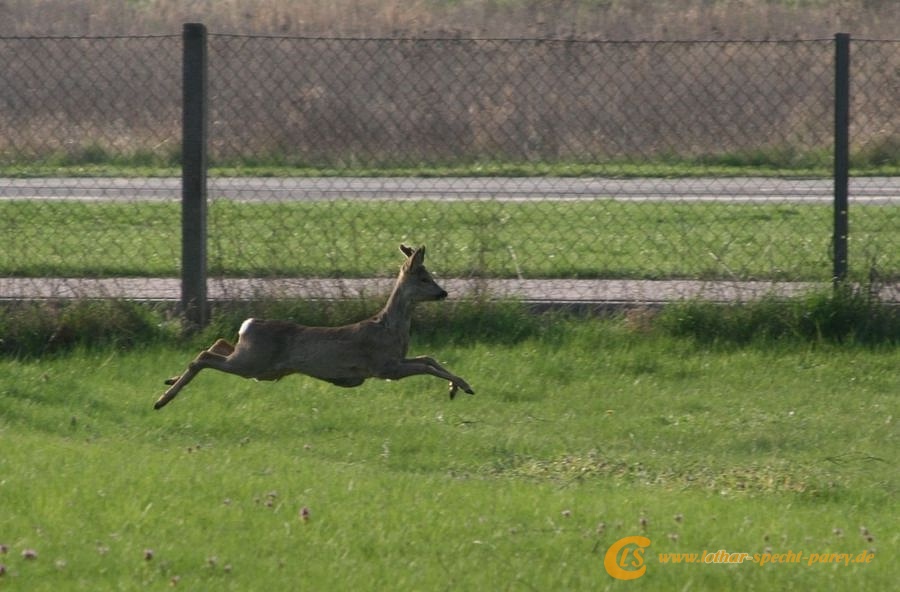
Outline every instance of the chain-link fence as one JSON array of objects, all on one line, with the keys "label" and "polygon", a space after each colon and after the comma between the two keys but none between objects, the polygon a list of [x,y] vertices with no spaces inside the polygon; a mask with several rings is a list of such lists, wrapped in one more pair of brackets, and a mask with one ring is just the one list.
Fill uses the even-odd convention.
[{"label": "chain-link fence", "polygon": [[[723,299],[802,291],[832,281],[834,231],[835,41],[615,42],[569,40],[375,39],[317,39],[213,34],[208,38],[208,265],[212,298],[259,296],[343,297],[383,291],[396,270],[398,242],[428,245],[430,265],[452,292],[548,300],[665,300],[694,296]],[[3,297],[106,295],[143,298],[178,297],[181,262],[181,37],[0,39],[5,65],[0,71],[0,206],[7,245],[0,257]],[[849,278],[877,284],[886,298],[900,298],[900,41],[852,41]]]},{"label": "chain-link fence", "polygon": [[0,38],[0,206],[0,226],[4,239],[0,255],[0,298],[64,298],[88,296],[154,296],[155,290],[149,276],[177,277],[180,264],[178,185],[178,172],[181,137],[181,38],[177,35],[165,37],[82,38]]}]

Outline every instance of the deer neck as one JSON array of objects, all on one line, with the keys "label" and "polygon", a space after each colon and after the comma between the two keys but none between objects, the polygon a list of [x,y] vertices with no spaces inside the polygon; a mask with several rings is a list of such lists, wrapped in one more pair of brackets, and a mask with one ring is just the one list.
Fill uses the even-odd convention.
[{"label": "deer neck", "polygon": [[398,280],[382,311],[377,315],[380,322],[385,326],[389,328],[402,331],[408,335],[410,331],[412,313],[415,303],[409,295],[404,289],[403,277],[401,276]]}]

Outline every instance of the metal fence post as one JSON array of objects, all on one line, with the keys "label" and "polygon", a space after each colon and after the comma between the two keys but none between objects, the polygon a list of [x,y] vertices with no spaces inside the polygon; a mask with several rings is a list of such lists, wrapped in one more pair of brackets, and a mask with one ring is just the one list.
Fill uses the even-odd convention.
[{"label": "metal fence post", "polygon": [[183,28],[182,163],[182,270],[181,303],[186,322],[195,328],[204,326],[208,322],[206,240],[207,188],[207,30],[203,24],[187,23]]},{"label": "metal fence post", "polygon": [[848,212],[849,150],[850,84],[850,34],[838,32],[835,36],[835,88],[834,111],[834,157],[833,170],[834,192],[833,259],[833,281],[836,287],[843,283],[848,274],[848,241],[849,227]]}]

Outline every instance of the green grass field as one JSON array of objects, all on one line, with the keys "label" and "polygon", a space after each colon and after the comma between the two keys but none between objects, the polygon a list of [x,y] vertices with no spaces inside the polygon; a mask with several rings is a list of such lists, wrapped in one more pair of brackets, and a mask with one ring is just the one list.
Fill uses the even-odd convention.
[{"label": "green grass field", "polygon": [[[209,265],[211,274],[229,276],[373,276],[393,274],[393,264],[386,265],[385,251],[371,245],[394,245],[399,240],[430,246],[432,267],[445,277],[469,277],[660,278],[677,277],[735,279],[827,280],[830,276],[831,208],[826,206],[778,204],[691,204],[625,203],[608,200],[572,203],[434,202],[341,202],[254,204],[213,201],[209,214]],[[180,212],[178,204],[126,203],[115,204],[15,201],[0,203],[0,232],[13,238],[0,254],[0,276],[178,276],[180,256]],[[886,270],[900,269],[900,250],[893,248],[893,232],[900,224],[900,206],[859,207],[854,208],[850,268],[863,277],[871,267]]]},{"label": "green grass field", "polygon": [[[431,353],[472,384],[478,395],[448,401],[443,381],[423,376],[396,382],[372,381],[349,391],[297,375],[275,383],[257,383],[214,372],[202,374],[167,408],[151,410],[164,378],[183,369],[194,347],[158,344],[142,350],[91,349],[42,358],[0,358],[0,544],[6,545],[0,588],[14,590],[190,589],[477,590],[771,590],[775,589],[888,590],[898,579],[896,396],[900,385],[898,349],[792,341],[747,345],[708,345],[645,328],[639,318],[628,320],[572,320],[544,317],[525,330],[420,333],[411,353]],[[612,579],[604,570],[604,554],[614,541],[629,535],[647,535],[646,575],[629,583]],[[804,554],[801,564],[663,564],[658,553],[718,551]],[[875,557],[869,564],[806,564],[812,553],[859,553],[871,550]]]}]

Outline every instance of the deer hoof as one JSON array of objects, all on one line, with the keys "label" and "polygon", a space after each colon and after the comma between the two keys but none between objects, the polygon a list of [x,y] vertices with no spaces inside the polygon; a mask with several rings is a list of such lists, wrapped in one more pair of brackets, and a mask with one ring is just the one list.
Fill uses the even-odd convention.
[{"label": "deer hoof", "polygon": [[471,395],[475,394],[469,385],[465,383],[459,384],[452,382],[451,381],[450,386],[449,395],[451,400],[455,398],[456,394],[461,387],[467,394]]},{"label": "deer hoof", "polygon": [[159,410],[173,400],[178,393],[178,391],[170,392],[173,389],[169,389],[159,397],[159,399],[155,402],[154,407],[155,410]]},{"label": "deer hoof", "polygon": [[474,395],[475,394],[472,388],[465,381],[460,379],[460,380],[457,386],[463,389],[466,393],[470,395]]}]

